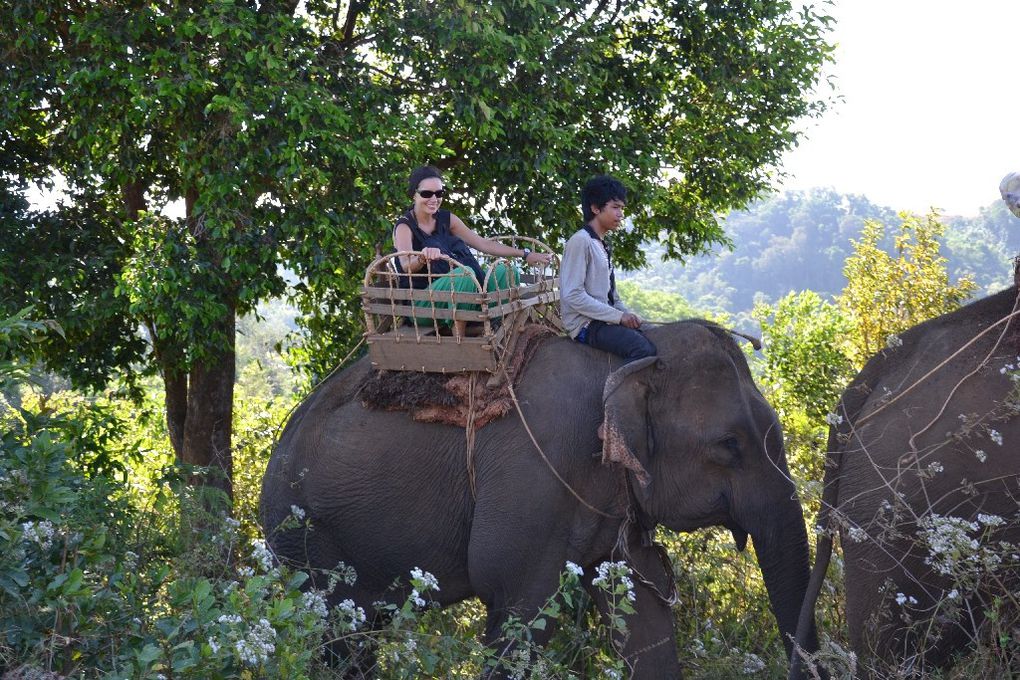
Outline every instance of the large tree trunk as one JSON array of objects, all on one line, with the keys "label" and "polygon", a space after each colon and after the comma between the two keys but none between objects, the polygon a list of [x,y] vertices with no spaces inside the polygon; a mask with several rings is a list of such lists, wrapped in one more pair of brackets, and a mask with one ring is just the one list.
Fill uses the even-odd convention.
[{"label": "large tree trunk", "polygon": [[220,329],[228,345],[215,354],[196,362],[190,372],[187,394],[187,417],[185,421],[183,443],[180,460],[187,464],[210,467],[213,471],[207,483],[223,490],[232,499],[232,455],[231,442],[233,393],[235,377],[235,315],[232,306],[219,321]]},{"label": "large tree trunk", "polygon": [[171,367],[163,366],[163,375],[165,390],[165,401],[166,417],[169,437],[177,460],[181,461],[183,457],[185,424],[187,419],[188,399],[188,380],[187,375]]}]

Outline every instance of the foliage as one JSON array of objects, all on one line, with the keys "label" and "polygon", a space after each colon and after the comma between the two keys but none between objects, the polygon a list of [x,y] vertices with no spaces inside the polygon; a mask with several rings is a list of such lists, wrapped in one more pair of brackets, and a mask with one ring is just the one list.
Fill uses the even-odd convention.
[{"label": "foliage", "polygon": [[[329,371],[360,336],[357,289],[365,266],[387,239],[392,218],[407,204],[400,181],[409,167],[430,161],[444,167],[455,196],[450,207],[471,216],[482,231],[511,226],[554,242],[575,228],[577,186],[596,171],[617,172],[631,186],[638,233],[620,241],[620,261],[639,262],[639,240],[662,237],[671,256],[682,256],[726,240],[714,215],[748,201],[770,185],[770,169],[797,140],[794,121],[823,112],[826,102],[810,95],[832,50],[825,40],[831,18],[809,6],[796,9],[786,0],[729,5],[655,0],[614,5],[540,0],[472,4],[457,0],[387,4],[220,0],[201,4],[157,2],[91,3],[17,1],[0,17],[3,141],[1,174],[12,179],[1,221],[3,306],[9,313],[31,303],[66,327],[69,342],[46,342],[48,365],[72,375],[78,385],[98,387],[113,373],[140,369],[163,376],[167,398],[168,433],[181,462],[217,466],[229,476],[235,320],[269,298],[289,294],[299,309],[304,343],[294,355],[315,379]],[[68,183],[67,201],[46,212],[27,211],[20,193],[29,182],[49,184],[55,172]]]},{"label": "foliage", "polygon": [[668,322],[688,318],[693,318],[701,316],[682,296],[662,291],[641,289],[637,284],[630,281],[620,281],[617,287],[619,295],[629,309],[640,316],[644,320],[652,322]]},{"label": "foliage", "polygon": [[854,373],[853,366],[842,347],[850,328],[848,321],[833,304],[825,301],[813,290],[786,295],[774,306],[759,304],[754,308],[753,316],[762,326],[765,354],[761,378],[770,391],[771,402],[781,415],[801,409],[810,418],[820,422],[832,411],[843,389]]},{"label": "foliage", "polygon": [[894,239],[895,257],[882,250],[878,245],[885,234],[885,225],[876,221],[866,222],[861,238],[854,242],[854,254],[845,262],[844,271],[848,284],[838,298],[838,307],[848,318],[852,331],[849,337],[848,355],[859,368],[874,354],[891,343],[896,343],[900,332],[925,320],[953,310],[968,297],[976,286],[968,276],[951,285],[946,268],[946,259],[940,254],[938,240],[946,229],[934,212],[923,218],[903,212]]}]

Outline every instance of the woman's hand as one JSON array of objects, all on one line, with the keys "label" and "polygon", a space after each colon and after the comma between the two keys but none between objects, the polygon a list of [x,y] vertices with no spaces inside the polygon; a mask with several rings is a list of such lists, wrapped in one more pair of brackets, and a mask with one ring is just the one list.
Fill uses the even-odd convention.
[{"label": "woman's hand", "polygon": [[529,252],[525,260],[525,262],[530,265],[548,265],[552,259],[552,255],[548,253]]},{"label": "woman's hand", "polygon": [[433,261],[442,258],[443,254],[440,248],[433,247],[427,247],[422,249],[421,253],[418,257],[426,261]]}]

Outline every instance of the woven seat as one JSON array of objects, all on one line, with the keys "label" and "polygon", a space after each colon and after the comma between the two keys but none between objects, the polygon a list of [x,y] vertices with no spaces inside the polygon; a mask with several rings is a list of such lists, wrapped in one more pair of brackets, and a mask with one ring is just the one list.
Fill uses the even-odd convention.
[{"label": "woven seat", "polygon": [[[473,371],[499,372],[501,360],[512,352],[519,332],[525,323],[541,322],[562,330],[558,314],[558,258],[548,246],[534,239],[516,236],[502,236],[492,239],[518,247],[527,246],[536,252],[553,254],[550,265],[530,266],[518,260],[487,256],[480,257],[490,273],[499,262],[521,269],[520,286],[486,292],[488,281],[478,281],[473,271],[448,258],[449,269],[471,277],[475,285],[473,292],[435,291],[429,288],[400,287],[409,275],[413,279],[428,279],[431,275],[427,269],[408,275],[399,274],[394,261],[408,252],[397,252],[380,257],[367,267],[362,294],[366,328],[365,335],[373,367],[377,369],[449,373]],[[443,333],[444,326],[460,319],[478,327],[478,333],[459,338]],[[464,304],[477,306],[475,310],[457,309]],[[449,304],[443,309],[433,305],[438,302]]]}]

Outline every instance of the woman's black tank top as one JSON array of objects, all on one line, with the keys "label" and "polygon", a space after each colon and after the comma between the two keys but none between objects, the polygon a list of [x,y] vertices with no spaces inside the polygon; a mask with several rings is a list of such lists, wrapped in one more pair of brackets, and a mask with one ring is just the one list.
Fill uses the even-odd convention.
[{"label": "woman's black tank top", "polygon": [[[436,215],[436,227],[432,234],[426,234],[419,226],[413,212],[409,210],[397,220],[394,229],[401,224],[407,224],[412,234],[412,250],[419,251],[426,247],[434,247],[461,264],[471,268],[481,284],[484,280],[484,274],[480,265],[468,246],[458,237],[451,233],[451,213],[447,210],[439,210]],[[402,287],[408,287],[408,278],[412,279],[412,285],[416,288],[426,288],[429,283],[428,278],[418,276],[412,277],[402,276],[401,281]],[[434,261],[431,265],[431,274],[446,274],[449,270],[449,264],[444,261]],[[398,272],[404,273],[399,258],[394,260]]]}]

